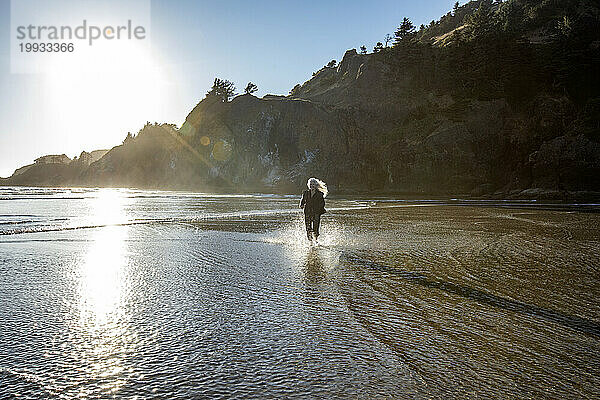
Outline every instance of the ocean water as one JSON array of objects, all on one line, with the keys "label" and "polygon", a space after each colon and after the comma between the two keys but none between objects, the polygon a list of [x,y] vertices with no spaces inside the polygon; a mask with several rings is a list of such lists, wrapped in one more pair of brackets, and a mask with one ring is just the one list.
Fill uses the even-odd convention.
[{"label": "ocean water", "polygon": [[600,399],[600,206],[592,204],[567,205],[526,202],[334,197],[327,199],[319,246],[306,242],[298,196],[252,194],[232,195],[111,189],[0,188],[0,398],[130,398],[147,399],[231,398],[552,399]]}]

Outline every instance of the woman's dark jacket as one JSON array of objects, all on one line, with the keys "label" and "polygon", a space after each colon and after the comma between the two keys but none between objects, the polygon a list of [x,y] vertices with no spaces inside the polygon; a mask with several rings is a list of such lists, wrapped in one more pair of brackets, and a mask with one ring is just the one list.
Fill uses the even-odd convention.
[{"label": "woman's dark jacket", "polygon": [[301,202],[299,207],[304,208],[304,214],[313,216],[318,215],[324,214],[326,211],[324,207],[325,203],[323,193],[318,190],[314,191],[316,192],[311,197],[310,190],[305,190],[303,193]]}]

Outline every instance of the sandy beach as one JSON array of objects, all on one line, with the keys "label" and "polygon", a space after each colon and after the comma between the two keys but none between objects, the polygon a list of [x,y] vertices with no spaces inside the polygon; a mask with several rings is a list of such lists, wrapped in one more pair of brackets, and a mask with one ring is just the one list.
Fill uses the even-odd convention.
[{"label": "sandy beach", "polygon": [[311,246],[306,242],[298,196],[259,195],[222,195],[101,189],[1,189],[0,194],[0,397],[20,394],[34,398],[115,397],[162,398],[442,398],[597,398],[600,394],[600,216],[597,205],[577,206],[525,202],[411,201],[387,198],[328,198],[319,246]]}]

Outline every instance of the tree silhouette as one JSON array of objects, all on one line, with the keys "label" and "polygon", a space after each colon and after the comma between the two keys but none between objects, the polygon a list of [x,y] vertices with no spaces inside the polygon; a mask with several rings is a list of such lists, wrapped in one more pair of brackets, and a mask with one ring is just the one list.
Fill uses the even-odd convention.
[{"label": "tree silhouette", "polygon": [[393,38],[389,33],[387,34],[386,35],[384,39],[385,45],[386,49],[387,48],[390,42],[391,42]]},{"label": "tree silhouette", "polygon": [[213,85],[210,91],[205,95],[208,97],[216,97],[220,98],[222,102],[228,102],[235,94],[235,87],[233,83],[227,80],[222,80],[218,78],[215,78]]},{"label": "tree silhouette", "polygon": [[457,10],[458,12],[459,6],[460,6],[458,0],[454,5],[453,10],[453,14],[456,15]]},{"label": "tree silhouette", "polygon": [[326,67],[331,68],[337,67],[336,66],[337,62],[334,58],[334,60],[331,60],[326,66]]},{"label": "tree silhouette", "polygon": [[366,46],[362,45],[360,48],[360,53],[363,54],[367,54],[367,50]]},{"label": "tree silhouette", "polygon": [[244,90],[245,94],[252,94],[258,91],[258,86],[251,82],[249,82]]},{"label": "tree silhouette", "polygon": [[382,51],[384,47],[382,42],[376,42],[378,43],[374,46],[373,51],[375,53]]},{"label": "tree silhouette", "polygon": [[402,23],[395,32],[395,44],[397,44],[404,39],[411,36],[414,32],[415,28],[412,22],[409,18],[405,17],[404,18]]}]

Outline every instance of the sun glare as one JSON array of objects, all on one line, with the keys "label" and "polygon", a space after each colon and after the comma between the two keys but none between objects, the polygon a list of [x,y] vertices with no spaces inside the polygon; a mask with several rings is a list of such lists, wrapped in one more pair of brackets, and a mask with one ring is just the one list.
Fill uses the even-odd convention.
[{"label": "sun glare", "polygon": [[[123,362],[123,353],[136,344],[126,322],[129,317],[124,305],[129,288],[129,261],[127,242],[130,226],[112,225],[98,228],[94,230],[91,237],[92,241],[79,267],[79,319],[78,326],[86,340],[77,344],[76,356],[84,360],[86,366],[83,369],[90,379],[103,381],[102,390],[107,393],[116,392],[124,383],[122,373],[124,369]],[[126,213],[124,196],[120,191],[107,189],[100,191],[90,212],[100,221],[106,222],[122,220]],[[82,391],[80,395],[85,398],[89,393]]]},{"label": "sun glare", "polygon": [[87,253],[86,259],[82,267],[81,275],[82,311],[88,323],[101,324],[106,323],[112,313],[117,311],[119,304],[125,273],[124,269],[126,264],[125,243],[127,236],[127,227],[117,226],[110,226],[98,230],[94,236],[94,241]]},{"label": "sun glare", "polygon": [[44,102],[47,106],[45,112],[50,121],[50,129],[61,134],[65,143],[61,146],[68,149],[91,150],[98,148],[109,148],[120,143],[129,131],[134,133],[143,126],[146,121],[162,120],[170,118],[172,104],[178,104],[175,99],[178,87],[174,73],[169,72],[169,67],[151,47],[140,42],[117,43],[96,43],[68,61],[56,59],[46,67],[43,89]]},{"label": "sun glare", "polygon": [[[81,291],[81,310],[88,323],[102,324],[107,322],[111,314],[117,311],[121,297],[121,293],[125,280],[125,269],[127,262],[126,251],[125,247],[128,233],[128,226],[113,225],[99,228],[94,232],[93,241],[88,251],[82,266],[80,283]],[[123,195],[117,190],[105,189],[100,191],[91,212],[99,225],[105,224],[109,225],[121,223],[125,220],[126,215],[124,208],[125,203]]]}]

